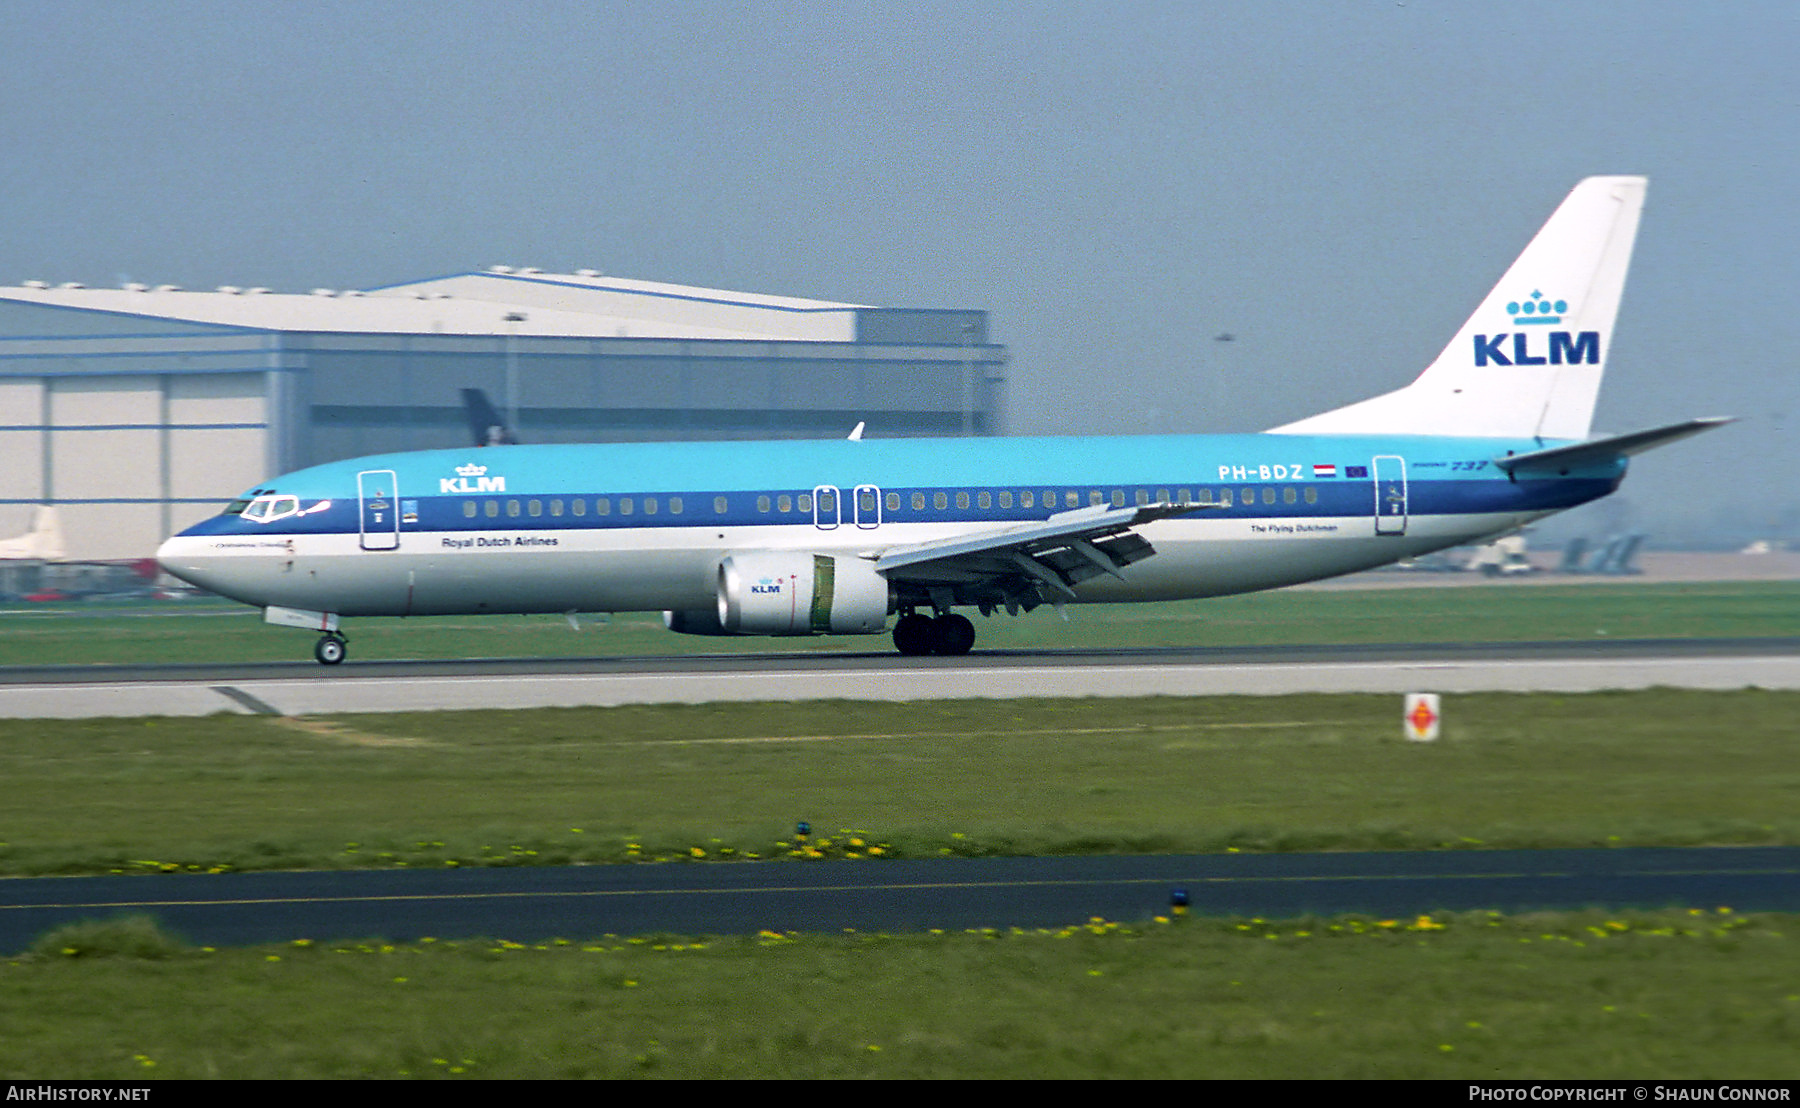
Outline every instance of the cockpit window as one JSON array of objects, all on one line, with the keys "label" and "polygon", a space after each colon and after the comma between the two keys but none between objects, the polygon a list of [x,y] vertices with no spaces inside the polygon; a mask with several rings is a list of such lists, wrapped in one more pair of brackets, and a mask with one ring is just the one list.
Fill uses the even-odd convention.
[{"label": "cockpit window", "polygon": [[241,515],[251,502],[249,499],[238,499],[229,503],[224,510],[222,514],[229,515]]},{"label": "cockpit window", "polygon": [[279,495],[263,495],[251,499],[241,511],[242,517],[258,523],[267,523],[298,513],[299,509],[298,497]]}]

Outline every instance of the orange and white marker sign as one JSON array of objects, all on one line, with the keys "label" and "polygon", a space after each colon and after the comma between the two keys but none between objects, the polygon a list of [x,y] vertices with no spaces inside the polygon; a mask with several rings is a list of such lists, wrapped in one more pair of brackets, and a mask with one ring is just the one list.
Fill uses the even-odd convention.
[{"label": "orange and white marker sign", "polygon": [[1438,738],[1441,720],[1439,694],[1423,693],[1408,693],[1405,698],[1403,722],[1405,736],[1409,741],[1420,742],[1434,741]]}]

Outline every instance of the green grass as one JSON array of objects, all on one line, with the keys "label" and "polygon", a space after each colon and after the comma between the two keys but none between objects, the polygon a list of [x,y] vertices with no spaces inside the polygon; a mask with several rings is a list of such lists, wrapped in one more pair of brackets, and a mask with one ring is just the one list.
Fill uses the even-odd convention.
[{"label": "green grass", "polygon": [[785,857],[796,820],[807,820],[842,853],[848,828],[889,856],[1314,849],[1800,843],[1800,767],[1792,745],[1799,693],[1657,690],[1576,695],[1481,694],[1446,697],[1444,740],[1427,746],[1400,741],[1400,697],[1365,695],[888,703],[834,702],[395,714],[292,721],[242,716],[0,722],[0,873],[30,873],[598,862],[670,857]]},{"label": "green grass", "polygon": [[185,951],[187,947],[180,939],[164,931],[152,916],[134,915],[80,921],[54,928],[43,934],[31,945],[30,953],[36,957],[158,959],[172,957]]},{"label": "green grass", "polygon": [[[1345,643],[1572,640],[1614,638],[1800,636],[1800,582],[1641,584],[1607,582],[1583,585],[1504,584],[1430,588],[1289,590],[1179,603],[1072,607],[1066,623],[1047,608],[1015,618],[1003,616],[978,621],[978,649],[1092,649],[1179,646]],[[265,625],[253,609],[192,603],[172,612],[168,605],[71,605],[0,613],[0,665],[111,664],[166,662],[294,661],[310,658],[312,634]],[[807,638],[715,638],[674,635],[663,629],[659,616],[637,614],[602,621],[586,616],[578,633],[560,616],[376,618],[346,620],[352,660],[484,657],[539,657],[787,651],[888,651],[887,636]]]},{"label": "green grass", "polygon": [[[796,819],[818,828],[820,853],[886,855],[1800,842],[1800,771],[1792,740],[1800,693],[1654,691],[1568,695],[1448,696],[1444,740],[1425,747],[1400,742],[1399,697],[1331,696],[871,704],[836,702],[329,717],[0,722],[0,874],[475,865],[793,855]],[[325,1077],[1081,1077],[1794,1078],[1800,1048],[1800,916],[1740,916],[1708,904],[1687,912],[1363,919],[1098,921],[1051,931],[898,935],[572,936],[553,943],[315,941],[233,950],[196,950],[139,919],[57,929],[0,970],[0,1078]],[[1782,584],[1428,589],[1291,593],[986,622],[983,645],[1015,648],[1800,634],[1800,587]],[[99,614],[0,616],[0,664],[304,658],[310,640],[246,617]],[[560,619],[354,621],[355,658],[885,648],[882,640],[685,640],[635,617],[575,636]]]},{"label": "green grass", "polygon": [[1077,1078],[1794,1079],[1800,1052],[1800,916],[1737,914],[1710,909],[1689,912],[1438,915],[1411,919],[1173,920],[1125,925],[1100,920],[1047,931],[980,930],[945,934],[593,937],[526,945],[499,940],[419,943],[307,942],[234,950],[49,950],[0,964],[0,1079],[287,1078]]}]

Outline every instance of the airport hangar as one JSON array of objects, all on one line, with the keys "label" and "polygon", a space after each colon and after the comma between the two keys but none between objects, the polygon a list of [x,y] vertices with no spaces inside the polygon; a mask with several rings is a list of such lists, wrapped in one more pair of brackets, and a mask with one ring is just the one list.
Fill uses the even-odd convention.
[{"label": "airport hangar", "polygon": [[866,420],[870,437],[985,435],[1001,431],[1007,352],[990,341],[985,310],[884,308],[612,278],[590,270],[564,274],[500,267],[375,289],[284,294],[257,287],[197,291],[132,283],[113,290],[33,281],[0,292],[0,537],[30,528],[36,505],[54,505],[68,560],[143,559],[167,536],[217,511],[224,501],[280,472],[365,454],[473,444],[460,390],[481,388],[503,414],[510,408],[519,442],[554,442],[841,437]]}]

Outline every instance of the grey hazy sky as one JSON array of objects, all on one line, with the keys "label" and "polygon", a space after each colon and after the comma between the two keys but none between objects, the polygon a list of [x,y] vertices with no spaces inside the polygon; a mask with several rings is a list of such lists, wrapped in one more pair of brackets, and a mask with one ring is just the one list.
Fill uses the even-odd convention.
[{"label": "grey hazy sky", "polygon": [[1623,431],[1701,414],[1742,415],[1744,423],[1639,459],[1622,495],[1573,516],[1573,529],[1647,526],[1661,539],[1800,538],[1795,367],[1800,366],[1800,4],[1610,0],[1542,2],[934,3],[257,2],[0,2],[0,281],[366,287],[504,263],[889,305],[984,307],[1010,349],[1013,433],[1257,430],[1406,383],[1433,357],[1577,178],[1598,173],[1646,173],[1652,186],[1596,427]]}]

